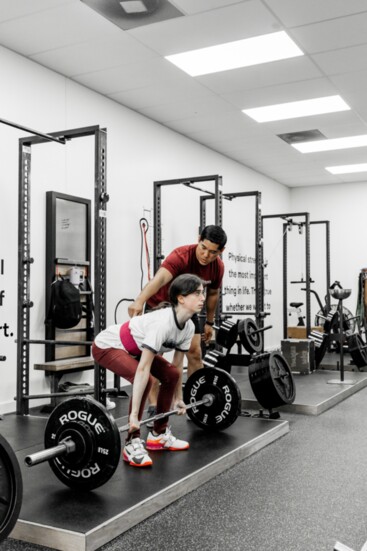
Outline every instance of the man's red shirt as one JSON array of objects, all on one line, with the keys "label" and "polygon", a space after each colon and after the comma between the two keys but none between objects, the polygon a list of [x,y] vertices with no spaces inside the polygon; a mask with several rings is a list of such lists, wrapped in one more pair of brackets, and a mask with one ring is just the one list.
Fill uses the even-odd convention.
[{"label": "man's red shirt", "polygon": [[[214,289],[218,289],[221,285],[224,273],[224,265],[222,260],[218,257],[213,261],[206,265],[201,265],[197,259],[196,254],[196,250],[197,244],[180,246],[175,249],[166,257],[161,266],[169,271],[172,275],[173,279],[179,275],[187,273],[195,274],[205,281],[211,281],[207,288]],[[150,307],[155,307],[161,302],[169,300],[168,292],[171,282],[163,286],[157,293],[150,298],[147,302]]]}]

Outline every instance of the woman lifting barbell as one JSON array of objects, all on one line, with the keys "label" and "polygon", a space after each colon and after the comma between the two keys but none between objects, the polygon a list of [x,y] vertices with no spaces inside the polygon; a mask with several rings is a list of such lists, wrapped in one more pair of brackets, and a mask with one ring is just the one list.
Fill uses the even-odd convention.
[{"label": "woman lifting barbell", "polygon": [[[111,371],[133,383],[132,396],[129,406],[129,429],[123,452],[123,459],[132,466],[141,467],[152,466],[152,461],[146,450],[163,450],[179,451],[189,449],[189,443],[179,439],[172,435],[167,418],[157,419],[147,438],[146,449],[140,434],[140,422],[153,379],[151,374],[161,382],[157,404],[157,414],[167,412],[173,402],[180,416],[185,413],[185,405],[182,399],[182,370],[184,353],[189,350],[194,331],[194,325],[190,318],[201,311],[205,298],[203,281],[197,276],[192,274],[183,274],[174,279],[170,287],[169,294],[170,303],[166,303],[167,308],[161,308],[147,314],[134,317],[122,325],[113,325],[98,334],[92,346],[92,353],[95,360],[100,366]],[[175,350],[172,364],[160,355],[171,350]]]}]

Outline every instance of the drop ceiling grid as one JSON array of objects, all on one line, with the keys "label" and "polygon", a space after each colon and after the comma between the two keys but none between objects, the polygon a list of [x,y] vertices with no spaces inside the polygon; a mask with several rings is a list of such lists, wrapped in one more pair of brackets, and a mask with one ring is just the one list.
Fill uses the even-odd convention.
[{"label": "drop ceiling grid", "polygon": [[266,5],[276,14],[286,27],[294,27],[341,17],[366,11],[366,4],[365,0],[280,0],[263,0]]}]

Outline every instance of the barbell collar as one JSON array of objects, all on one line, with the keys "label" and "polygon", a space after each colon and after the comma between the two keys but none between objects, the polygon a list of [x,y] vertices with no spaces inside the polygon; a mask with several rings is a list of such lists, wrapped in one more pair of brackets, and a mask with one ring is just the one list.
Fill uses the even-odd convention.
[{"label": "barbell collar", "polygon": [[61,441],[59,445],[32,454],[25,457],[25,463],[29,466],[33,466],[60,456],[69,454],[76,451],[76,444],[72,439],[68,438],[63,441]]},{"label": "barbell collar", "polygon": [[[140,426],[147,424],[149,422],[155,422],[153,421],[164,419],[170,416],[177,414],[181,410],[177,408],[168,412],[164,412],[140,421]],[[211,406],[214,401],[214,396],[211,394],[207,394],[202,398],[204,399],[185,405],[186,410],[194,408],[203,405]],[[126,424],[118,428],[119,432],[127,432],[130,428],[130,424]]]}]

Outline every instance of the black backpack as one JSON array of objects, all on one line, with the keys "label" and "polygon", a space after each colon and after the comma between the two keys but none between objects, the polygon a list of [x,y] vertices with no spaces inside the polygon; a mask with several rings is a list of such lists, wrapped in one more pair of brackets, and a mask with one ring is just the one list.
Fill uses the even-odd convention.
[{"label": "black backpack", "polygon": [[50,306],[47,318],[46,323],[52,323],[56,328],[66,329],[74,327],[79,323],[82,317],[82,308],[80,298],[80,290],[72,284],[69,280],[63,279],[58,279],[51,284],[51,295]]}]

